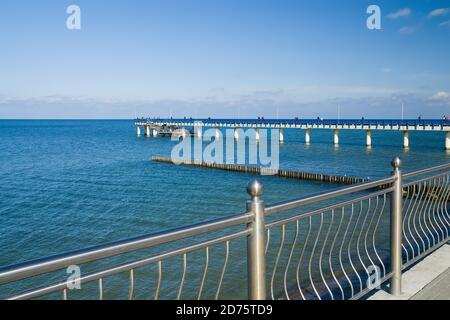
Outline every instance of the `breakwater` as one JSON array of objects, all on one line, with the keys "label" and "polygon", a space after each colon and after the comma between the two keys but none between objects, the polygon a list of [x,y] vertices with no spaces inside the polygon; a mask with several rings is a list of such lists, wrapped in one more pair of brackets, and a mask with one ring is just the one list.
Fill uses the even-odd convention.
[{"label": "breakwater", "polygon": [[196,160],[174,159],[169,157],[153,156],[151,161],[166,163],[168,163],[200,167],[212,169],[222,170],[246,173],[252,174],[269,175],[277,176],[287,178],[302,180],[316,181],[345,184],[354,184],[368,181],[368,179],[362,178],[338,175],[329,175],[325,174],[296,171],[277,169],[263,168],[254,166],[250,166],[205,162]]}]

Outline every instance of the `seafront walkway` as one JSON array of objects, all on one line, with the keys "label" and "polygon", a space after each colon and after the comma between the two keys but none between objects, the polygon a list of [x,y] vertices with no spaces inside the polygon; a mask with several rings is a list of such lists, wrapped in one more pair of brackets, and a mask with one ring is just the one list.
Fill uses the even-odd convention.
[{"label": "seafront walkway", "polygon": [[443,246],[403,273],[402,281],[403,285],[402,294],[395,297],[382,289],[369,298],[369,300],[450,300],[450,242]]}]

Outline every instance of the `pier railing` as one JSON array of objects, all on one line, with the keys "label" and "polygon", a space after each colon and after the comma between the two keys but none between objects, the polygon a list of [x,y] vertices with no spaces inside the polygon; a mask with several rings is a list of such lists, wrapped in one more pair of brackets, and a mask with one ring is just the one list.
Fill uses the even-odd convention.
[{"label": "pier railing", "polygon": [[257,125],[303,125],[308,126],[319,125],[334,126],[338,125],[353,126],[383,126],[418,127],[446,127],[450,126],[450,120],[446,119],[213,119],[205,118],[174,119],[152,118],[143,118],[135,120],[137,124],[143,125],[147,123],[163,123],[184,124],[191,123],[193,126],[195,122],[200,123],[206,126],[215,126],[219,124],[226,124],[231,125],[244,124],[248,126]]},{"label": "pier railing", "polygon": [[449,207],[450,191],[450,164],[443,165],[405,174],[400,171],[400,159],[393,160],[393,173],[386,178],[345,187],[268,206],[263,205],[263,184],[253,180],[247,188],[252,200],[248,201],[246,213],[65,254],[0,269],[0,298],[15,299],[48,298],[77,299],[273,299],[358,299],[381,287],[389,285],[392,294],[400,295],[402,271],[449,241],[450,221]]}]

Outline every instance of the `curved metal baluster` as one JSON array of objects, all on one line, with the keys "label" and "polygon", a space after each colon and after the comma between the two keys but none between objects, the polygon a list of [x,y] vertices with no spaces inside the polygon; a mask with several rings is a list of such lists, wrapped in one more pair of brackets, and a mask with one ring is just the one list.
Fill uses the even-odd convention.
[{"label": "curved metal baluster", "polygon": [[312,278],[312,262],[317,244],[319,239],[322,228],[323,222],[323,212],[321,212],[320,215],[320,223],[316,238],[313,246],[309,262],[309,266],[308,268],[309,274],[309,278],[313,289],[319,300],[322,300],[314,284],[314,282]]},{"label": "curved metal baluster", "polygon": [[[332,243],[330,251],[329,260],[329,265],[332,276],[339,288],[340,288],[342,300],[344,299],[344,293],[343,289],[334,272],[332,264],[332,258],[334,249],[342,224],[344,216],[344,209],[342,206],[342,211],[341,218]],[[345,271],[344,269],[344,273],[345,275]]]},{"label": "curved metal baluster", "polygon": [[[425,243],[422,236],[419,231],[417,227],[417,217],[419,210],[420,212],[419,208],[424,206],[421,206],[426,190],[426,185],[422,186],[422,184],[419,184],[419,189],[423,189],[421,191],[420,199],[416,208],[413,219],[413,226],[418,238],[422,244],[423,245],[423,249],[422,251],[420,247],[418,253],[418,255],[419,255],[424,252],[426,248]],[[420,215],[419,218],[420,220]]]},{"label": "curved metal baluster", "polygon": [[308,222],[309,220],[307,235],[305,239],[304,245],[303,245],[300,257],[299,256],[299,261],[296,270],[296,277],[297,285],[299,292],[302,297],[303,300],[307,300],[306,299],[301,289],[300,280],[300,269],[302,260],[308,243],[311,231],[312,225],[312,216],[308,217]]},{"label": "curved metal baluster", "polygon": [[281,255],[282,249],[284,244],[285,236],[285,224],[282,224],[282,235],[280,245],[277,256],[272,273],[271,280],[271,294],[272,300],[275,300],[274,293],[274,281],[276,272]]},{"label": "curved metal baluster", "polygon": [[435,181],[437,180],[437,185],[435,193],[435,200],[433,204],[432,208],[429,213],[429,219],[430,223],[432,226],[434,231],[436,232],[437,242],[436,244],[441,242],[443,231],[440,227],[439,224],[436,219],[436,215],[438,214],[438,207],[440,203],[441,180],[441,177],[437,177]]},{"label": "curved metal baluster", "polygon": [[208,268],[209,262],[209,247],[205,247],[205,265],[202,277],[201,284],[199,288],[199,290],[197,299],[200,300],[204,285]]},{"label": "curved metal baluster", "polygon": [[[408,201],[408,207],[404,211],[405,213],[403,219],[403,237],[406,241],[411,249],[412,254],[414,259],[414,248],[408,237],[407,231],[408,229],[410,232],[410,227],[409,222],[410,224],[411,211],[411,207],[414,202],[415,190],[415,185],[410,185],[412,186],[407,187],[407,194],[406,198]],[[406,251],[406,260],[408,261],[410,260],[409,255],[409,251],[405,249]],[[412,194],[410,196],[410,194],[411,189],[412,190]]]},{"label": "curved metal baluster", "polygon": [[358,258],[366,273],[367,277],[370,277],[369,272],[368,274],[367,266],[365,265],[361,255],[360,252],[359,246],[362,234],[364,230],[365,225],[370,211],[371,205],[371,200],[372,199],[368,198],[368,207],[366,211],[365,212],[365,216],[363,220],[363,222],[361,226],[361,230],[358,236],[357,242],[356,247],[357,245],[357,252]]},{"label": "curved metal baluster", "polygon": [[334,209],[332,209],[331,212],[331,220],[325,236],[321,251],[320,250],[319,261],[319,272],[321,276],[323,282],[329,293],[331,297],[331,300],[334,300],[334,296],[328,285],[323,273],[322,264],[322,260],[326,246],[328,239],[332,226],[334,219]]},{"label": "curved metal baluster", "polygon": [[[420,203],[422,196],[422,192],[421,185],[419,184],[414,184],[414,188],[417,188],[417,195],[415,201],[411,210],[411,214],[409,215],[408,226],[408,230],[410,233],[412,241],[413,240],[417,247],[417,255],[419,255],[421,251],[421,247],[417,239],[418,238],[421,240],[421,237],[416,227],[416,222],[415,224],[417,210],[420,205]],[[416,255],[416,251],[413,251],[412,259],[413,258],[414,259]],[[411,230],[411,225],[413,226],[413,230]],[[422,242],[424,246],[424,244],[422,240],[421,242]],[[412,232],[414,231],[415,233]]]},{"label": "curved metal baluster", "polygon": [[[410,196],[410,187],[407,187],[402,190],[402,192],[406,192],[406,197],[403,203],[403,215],[402,228],[402,232],[403,240],[406,240],[409,244],[409,242],[406,236],[406,223],[410,205],[411,205]],[[406,257],[406,261],[409,261],[409,254],[407,249],[405,245],[404,246],[404,241],[402,241],[402,247],[405,252]],[[408,207],[405,206],[406,203],[408,203]]]},{"label": "curved metal baluster", "polygon": [[[424,224],[426,228],[428,231],[428,233],[431,237],[429,244],[429,248],[430,248],[436,244],[436,240],[434,236],[433,232],[430,228],[428,221],[431,223],[430,216],[430,210],[432,209],[434,201],[433,196],[433,194],[435,186],[435,179],[431,179],[428,193],[429,197],[427,203],[426,209],[423,213],[423,218]],[[432,187],[431,183],[432,184],[434,185]],[[427,218],[428,216],[428,220],[427,222]]]},{"label": "curved metal baluster", "polygon": [[386,276],[386,269],[384,264],[376,248],[376,243],[375,238],[377,233],[378,227],[384,212],[386,201],[386,194],[383,194],[383,203],[380,212],[374,231],[372,239],[372,244],[377,258],[381,264],[381,265],[383,269],[383,277]]},{"label": "curved metal baluster", "polygon": [[[379,196],[376,196],[376,204],[374,209],[364,238],[364,245],[366,254],[372,266],[375,267],[376,265],[372,259],[369,253],[367,242],[368,236],[370,232],[371,227],[377,212],[379,204]],[[370,212],[369,210],[367,214],[371,213]]]},{"label": "curved metal baluster", "polygon": [[[426,208],[429,202],[428,197],[429,197],[429,193],[427,191],[427,181],[425,181],[424,184],[424,188],[425,198],[423,206],[422,204],[422,208],[420,211],[419,220],[418,218],[419,227],[426,239],[428,244],[428,248],[432,247],[431,246],[431,241],[428,236],[424,229],[422,224],[422,220],[424,217],[424,212],[426,212]],[[424,253],[427,249],[427,248],[425,245],[424,249]]]},{"label": "curved metal baluster", "polygon": [[450,227],[450,215],[448,211],[448,207],[447,203],[449,202],[450,198],[450,183],[449,185],[450,179],[450,175],[447,175],[446,177],[446,181],[445,183],[447,187],[446,188],[447,191],[446,191],[442,201],[442,217],[444,220],[444,225],[447,225],[446,229],[447,231],[447,237],[449,237]]},{"label": "curved metal baluster", "polygon": [[293,254],[296,244],[298,238],[299,230],[299,220],[296,220],[296,231],[295,235],[290,252],[286,266],[284,274],[284,288],[287,301],[288,300],[290,300],[287,287],[287,276],[289,268]]},{"label": "curved metal baluster", "polygon": [[[339,256],[340,266],[343,271],[344,275],[346,278],[350,286],[351,290],[351,296],[349,297],[353,297],[354,293],[354,288],[352,282],[349,277],[344,267],[342,257],[342,252],[345,242],[348,233],[353,217],[353,211],[352,209],[349,220],[346,227],[340,247],[339,252]],[[342,207],[342,214],[344,218],[345,211],[345,207]],[[350,243],[349,241],[349,245],[350,247]]]},{"label": "curved metal baluster", "polygon": [[183,287],[184,285],[185,277],[187,269],[187,256],[186,252],[183,256],[183,271],[182,276],[178,293],[177,298],[177,300],[180,300],[182,292]]},{"label": "curved metal baluster", "polygon": [[134,289],[134,269],[130,269],[130,286],[129,291],[128,300],[132,300],[133,299]]},{"label": "curved metal baluster", "polygon": [[159,298],[160,290],[161,286],[162,274],[162,261],[158,261],[158,277],[157,286],[155,294],[155,300],[158,300]]},{"label": "curved metal baluster", "polygon": [[223,281],[224,275],[225,274],[229,256],[229,246],[230,240],[226,241],[226,254],[223,267],[222,270],[218,286],[217,291],[215,296],[215,300],[219,300],[218,299]]},{"label": "curved metal baluster", "polygon": [[[349,243],[348,251],[347,252],[350,264],[355,273],[359,280],[360,286],[360,291],[364,290],[363,289],[362,286],[363,286],[361,277],[360,276],[354,264],[352,259],[351,248],[356,230],[357,227],[359,223],[361,215],[362,215],[362,200],[360,203],[360,207],[355,224],[354,228],[353,228]],[[351,205],[352,211],[352,215],[354,211],[354,203],[352,203]]]},{"label": "curved metal baluster", "polygon": [[447,238],[448,236],[448,231],[449,231],[441,217],[441,215],[444,216],[444,213],[443,206],[446,205],[446,197],[447,193],[446,180],[444,175],[442,178],[442,196],[440,196],[440,199],[438,207],[436,209],[436,216],[438,217],[440,224],[438,223],[442,232],[442,238],[443,240]]},{"label": "curved metal baluster", "polygon": [[266,241],[265,252],[266,256],[268,251],[270,239],[270,229],[267,229],[267,236]]},{"label": "curved metal baluster", "polygon": [[[442,214],[442,218],[443,218],[446,226],[450,227],[450,215],[448,211],[448,207],[447,203],[450,202],[450,175],[446,175],[445,178],[446,191],[444,194],[442,201],[442,209],[441,207]],[[448,234],[449,229],[445,228],[447,229],[447,237],[449,236],[449,232]]]},{"label": "curved metal baluster", "polygon": [[[449,228],[450,226],[450,214],[448,211],[448,206],[447,204],[450,200],[450,175],[447,175],[447,183],[446,181],[447,187],[447,192],[443,202],[444,202],[443,209],[443,216],[445,221]],[[447,235],[448,237],[448,232]],[[445,215],[444,213],[445,211]]]},{"label": "curved metal baluster", "polygon": [[99,288],[99,300],[103,300],[103,278],[99,278],[98,282]]},{"label": "curved metal baluster", "polygon": [[441,192],[440,192],[438,204],[436,208],[436,213],[435,215],[439,221],[440,222],[436,221],[442,233],[442,241],[444,241],[448,236],[448,230],[441,216],[445,215],[444,214],[443,206],[446,205],[445,199],[446,199],[447,192],[448,190],[446,182],[446,177],[442,175],[441,179],[442,183]]}]

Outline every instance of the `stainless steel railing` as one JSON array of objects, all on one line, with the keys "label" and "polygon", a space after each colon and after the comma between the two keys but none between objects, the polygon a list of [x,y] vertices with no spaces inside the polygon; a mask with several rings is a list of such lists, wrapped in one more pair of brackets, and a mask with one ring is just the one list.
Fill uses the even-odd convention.
[{"label": "stainless steel railing", "polygon": [[[400,159],[393,160],[393,172],[389,177],[276,204],[266,207],[262,201],[263,185],[256,181],[250,183],[247,190],[251,197],[247,205],[247,212],[234,216],[91,248],[0,269],[0,298],[15,299],[47,298],[52,299],[117,299],[186,299],[358,299],[390,281],[391,294],[398,295],[401,291],[401,276],[403,270],[449,241],[450,223],[449,205],[450,193],[450,163],[405,174],[400,171]],[[79,266],[83,272],[78,277],[68,279],[60,273],[72,266]],[[74,283],[78,283],[81,290],[71,290]]]}]

